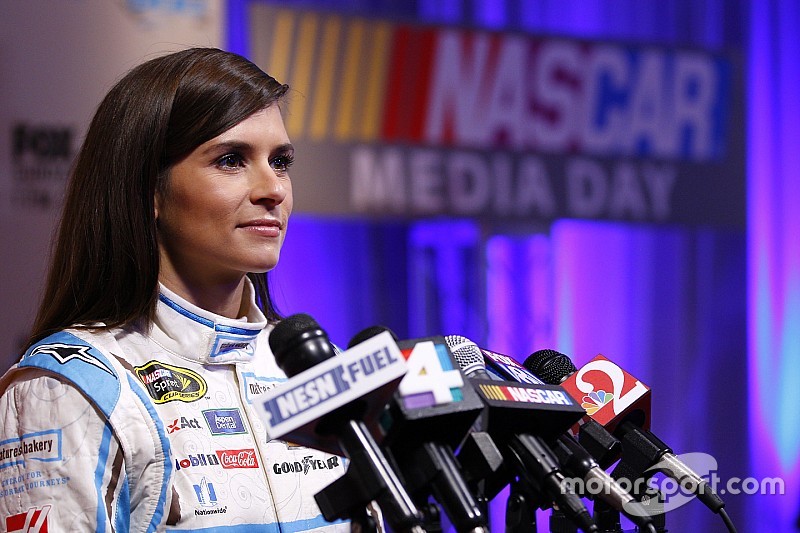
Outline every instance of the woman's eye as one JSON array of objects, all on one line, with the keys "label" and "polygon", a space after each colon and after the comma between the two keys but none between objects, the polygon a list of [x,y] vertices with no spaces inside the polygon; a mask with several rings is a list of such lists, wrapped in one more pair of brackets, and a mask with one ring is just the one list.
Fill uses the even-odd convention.
[{"label": "woman's eye", "polygon": [[226,169],[237,168],[242,167],[244,162],[242,157],[237,154],[226,154],[226,155],[217,160],[217,165],[221,168]]},{"label": "woman's eye", "polygon": [[293,163],[294,161],[294,156],[290,154],[285,154],[276,157],[271,161],[271,165],[276,171],[286,172]]}]

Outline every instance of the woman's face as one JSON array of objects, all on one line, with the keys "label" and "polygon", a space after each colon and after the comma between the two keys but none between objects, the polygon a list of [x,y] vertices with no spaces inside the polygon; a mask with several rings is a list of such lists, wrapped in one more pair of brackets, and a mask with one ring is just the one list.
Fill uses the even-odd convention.
[{"label": "woman's face", "polygon": [[288,170],[292,162],[294,149],[290,143],[278,106],[272,105],[246,119],[220,135],[199,146],[185,158],[171,168],[163,194],[156,194],[155,201],[161,265],[160,280],[170,286],[183,286],[194,289],[222,284],[238,283],[247,272],[267,272],[277,264],[292,207],[292,193]]}]

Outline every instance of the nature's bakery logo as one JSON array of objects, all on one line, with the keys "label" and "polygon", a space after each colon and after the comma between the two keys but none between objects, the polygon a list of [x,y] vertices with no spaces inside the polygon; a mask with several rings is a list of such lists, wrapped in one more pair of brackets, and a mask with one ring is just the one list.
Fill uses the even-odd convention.
[{"label": "nature's bakery logo", "polygon": [[135,373],[147,389],[150,396],[156,403],[161,404],[172,401],[193,402],[203,397],[207,390],[207,385],[204,379],[197,373],[186,368],[178,367],[156,361],[150,361],[143,366],[134,368]]}]

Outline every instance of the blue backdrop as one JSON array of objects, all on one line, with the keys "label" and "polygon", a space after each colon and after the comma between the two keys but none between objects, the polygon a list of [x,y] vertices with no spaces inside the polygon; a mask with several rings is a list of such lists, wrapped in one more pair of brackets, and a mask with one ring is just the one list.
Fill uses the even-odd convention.
[{"label": "blue backdrop", "polygon": [[[563,219],[548,227],[490,235],[473,220],[443,220],[410,224],[294,215],[280,264],[273,277],[279,305],[285,313],[308,312],[326,328],[335,342],[343,345],[364,326],[386,324],[402,338],[457,333],[521,360],[537,348],[552,347],[570,355],[578,365],[602,352],[653,388],[653,429],[678,452],[706,452],[717,458],[721,479],[780,477],[785,483],[785,495],[724,495],[731,515],[741,531],[794,531],[798,508],[798,455],[800,451],[800,416],[792,400],[800,374],[800,247],[797,243],[800,217],[792,206],[800,181],[800,153],[795,146],[800,116],[800,4],[798,0],[741,1],[705,0],[428,0],[406,1],[352,0],[294,1],[287,5],[406,20],[598,39],[623,40],[733,51],[746,56],[748,220],[747,230],[628,225]],[[721,521],[696,501],[668,514],[667,525],[673,531],[722,531]],[[248,54],[247,0],[228,0],[228,48]],[[493,530],[502,531],[503,501],[493,506]]]}]

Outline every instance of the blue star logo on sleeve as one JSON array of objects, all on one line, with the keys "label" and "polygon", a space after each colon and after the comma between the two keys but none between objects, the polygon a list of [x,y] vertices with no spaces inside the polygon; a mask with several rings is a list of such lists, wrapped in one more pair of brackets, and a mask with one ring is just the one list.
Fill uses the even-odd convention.
[{"label": "blue star logo on sleeve", "polygon": [[67,331],[61,331],[51,335],[29,348],[18,364],[19,368],[37,368],[52,372],[68,380],[85,394],[108,417],[120,397],[121,383],[115,367],[109,357],[85,340]]},{"label": "blue star logo on sleeve", "polygon": [[73,345],[61,343],[50,343],[36,346],[26,357],[32,357],[39,354],[45,354],[49,355],[63,365],[73,360],[80,360],[86,363],[94,366],[114,376],[114,372],[104,363],[90,353],[89,354],[90,346]]}]

